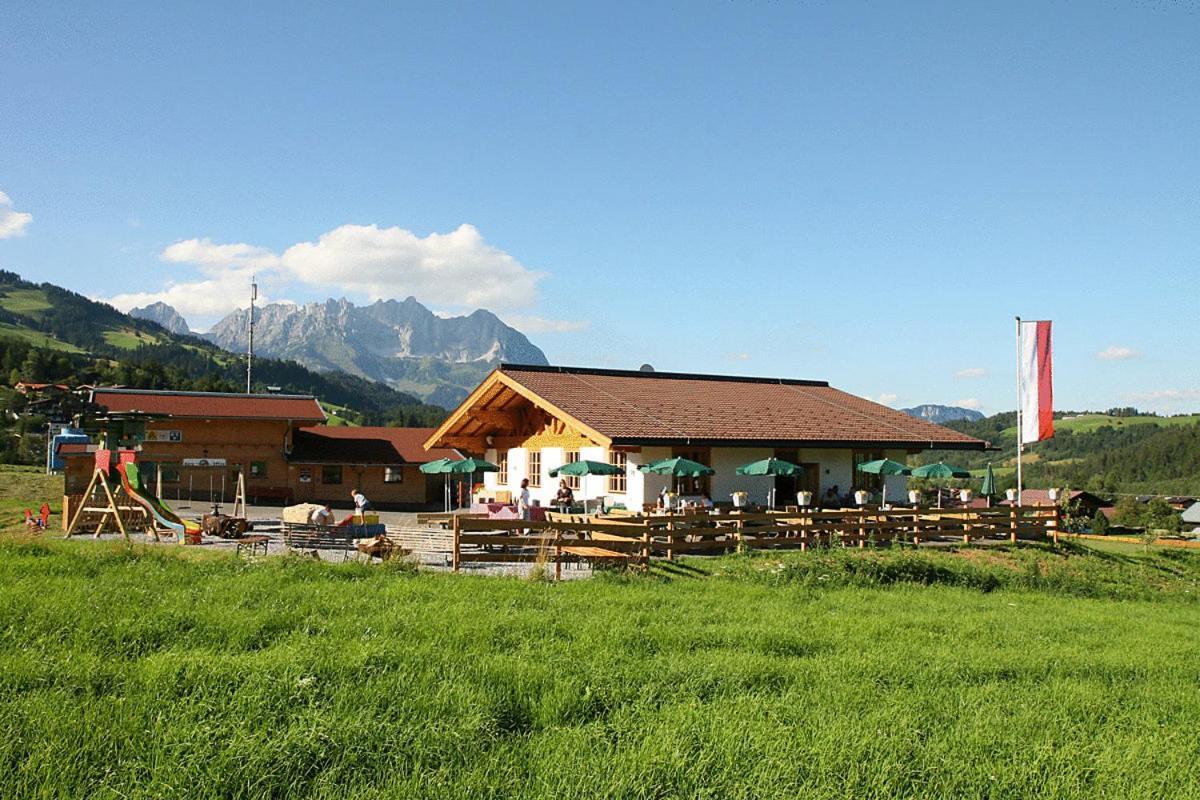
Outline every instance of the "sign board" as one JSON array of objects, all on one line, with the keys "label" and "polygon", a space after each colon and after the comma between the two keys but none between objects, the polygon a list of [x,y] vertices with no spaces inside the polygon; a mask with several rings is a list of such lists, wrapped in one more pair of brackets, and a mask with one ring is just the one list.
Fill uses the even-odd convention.
[{"label": "sign board", "polygon": [[311,472],[305,471],[300,473],[299,478],[299,483],[311,483],[312,479]]},{"label": "sign board", "polygon": [[183,467],[201,468],[212,467],[223,467],[227,466],[225,458],[186,458],[181,461]]},{"label": "sign board", "polygon": [[179,443],[183,441],[182,435],[182,431],[177,429],[170,430],[160,429],[146,430],[144,441],[147,442],[172,443]]}]

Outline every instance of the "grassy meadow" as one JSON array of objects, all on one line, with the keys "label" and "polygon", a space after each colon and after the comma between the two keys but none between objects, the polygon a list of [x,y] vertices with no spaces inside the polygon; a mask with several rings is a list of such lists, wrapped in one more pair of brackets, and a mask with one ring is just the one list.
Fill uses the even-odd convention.
[{"label": "grassy meadow", "polygon": [[298,557],[244,561],[177,548],[26,538],[10,532],[0,543],[0,785],[13,797],[631,797],[1082,797],[1151,798],[1200,796],[1200,603],[1200,555],[1141,548],[1102,553],[1075,547],[812,553],[686,561],[643,576],[614,574],[560,584],[419,572],[406,565],[318,564]]}]

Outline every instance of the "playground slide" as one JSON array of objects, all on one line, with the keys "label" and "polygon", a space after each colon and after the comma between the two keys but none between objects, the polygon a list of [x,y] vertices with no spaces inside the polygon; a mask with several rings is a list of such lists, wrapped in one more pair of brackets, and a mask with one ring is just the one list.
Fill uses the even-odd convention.
[{"label": "playground slide", "polygon": [[200,525],[196,522],[182,519],[142,484],[136,463],[126,463],[117,465],[117,470],[121,477],[123,487],[130,497],[145,507],[157,522],[178,534],[200,532]]}]

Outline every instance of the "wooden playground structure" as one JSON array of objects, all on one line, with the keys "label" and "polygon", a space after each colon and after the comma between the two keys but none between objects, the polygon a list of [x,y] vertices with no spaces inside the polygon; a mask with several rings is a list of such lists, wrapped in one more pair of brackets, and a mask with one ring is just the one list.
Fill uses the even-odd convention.
[{"label": "wooden playground structure", "polygon": [[[128,449],[116,450],[101,449],[96,451],[92,474],[86,489],[81,494],[64,496],[62,517],[65,537],[68,538],[87,529],[97,538],[104,533],[119,532],[128,542],[130,530],[144,532],[156,541],[162,541],[160,534],[164,531],[147,508],[144,499],[140,501],[132,496],[124,481],[112,473],[126,469],[132,472],[137,460],[137,451]],[[246,495],[244,475],[239,472],[234,501],[234,517],[244,516]],[[161,464],[155,482],[155,488],[162,485]],[[179,541],[187,541],[181,536]]]}]

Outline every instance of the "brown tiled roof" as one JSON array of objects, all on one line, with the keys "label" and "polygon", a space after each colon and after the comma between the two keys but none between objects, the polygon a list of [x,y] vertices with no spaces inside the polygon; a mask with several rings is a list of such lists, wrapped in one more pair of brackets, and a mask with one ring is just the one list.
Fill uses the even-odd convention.
[{"label": "brown tiled roof", "polygon": [[181,392],[125,389],[97,388],[92,391],[92,401],[106,408],[109,413],[138,413],[167,415],[175,417],[210,418],[270,419],[323,422],[326,418],[315,397],[300,395],[254,395],[208,392]]},{"label": "brown tiled roof", "polygon": [[983,441],[830,387],[825,382],[683,374],[502,365],[500,371],[549,403],[618,444],[653,443],[766,443],[814,446],[894,445],[924,448],[984,449]]},{"label": "brown tiled roof", "polygon": [[421,445],[434,431],[429,428],[361,427],[343,426],[314,426],[300,429],[296,434],[289,460],[296,463],[365,464],[381,464],[388,465],[421,463],[442,458],[460,459],[460,455],[451,449],[439,448],[427,451]]}]

